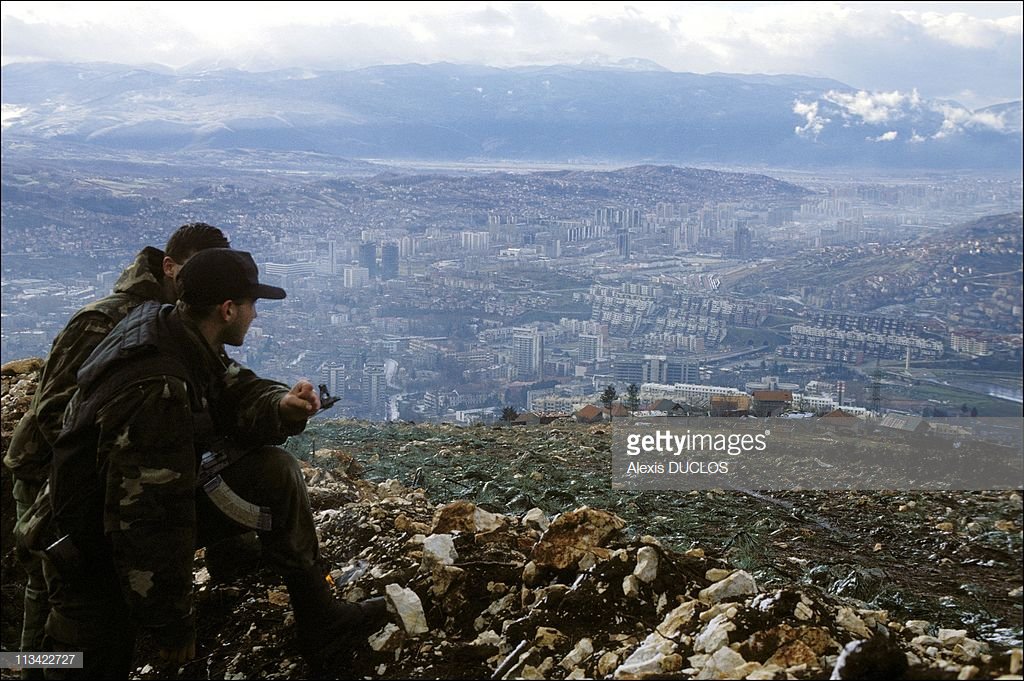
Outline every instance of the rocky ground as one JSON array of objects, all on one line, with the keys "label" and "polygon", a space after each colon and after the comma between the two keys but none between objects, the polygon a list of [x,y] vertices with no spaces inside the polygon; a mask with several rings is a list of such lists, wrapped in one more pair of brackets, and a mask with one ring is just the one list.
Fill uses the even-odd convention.
[{"label": "rocky ground", "polygon": [[[795,492],[623,493],[610,490],[609,428],[568,424],[521,428],[429,426],[321,420],[288,445],[304,462],[324,555],[339,598],[388,595],[394,622],[376,633],[335,671],[344,678],[951,678],[1021,678],[1022,582],[1021,493]],[[266,570],[221,581],[211,577],[200,549],[196,562],[200,657],[180,669],[158,665],[149,642],[141,642],[138,678],[307,678],[311,674],[298,653],[286,589]],[[5,474],[3,490],[3,649],[16,650],[22,577],[10,549],[10,480]],[[33,365],[3,367],[3,446],[34,388]]]}]

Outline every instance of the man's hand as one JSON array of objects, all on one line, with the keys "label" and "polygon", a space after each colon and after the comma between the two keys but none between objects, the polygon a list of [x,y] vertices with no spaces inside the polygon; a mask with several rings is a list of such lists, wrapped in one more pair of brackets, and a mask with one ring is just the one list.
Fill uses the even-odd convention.
[{"label": "man's hand", "polygon": [[185,663],[195,658],[196,652],[196,645],[194,635],[189,642],[181,646],[173,648],[159,648],[159,655],[161,660],[180,665]]},{"label": "man's hand", "polygon": [[293,421],[301,421],[307,419],[318,411],[320,407],[319,397],[313,385],[309,381],[301,380],[280,400],[279,410],[282,420]]}]

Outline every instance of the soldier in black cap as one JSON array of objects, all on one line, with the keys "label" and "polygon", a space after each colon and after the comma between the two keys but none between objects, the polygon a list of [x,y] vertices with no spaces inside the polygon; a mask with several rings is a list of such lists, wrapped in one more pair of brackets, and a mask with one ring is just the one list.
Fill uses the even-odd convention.
[{"label": "soldier in black cap", "polygon": [[56,444],[51,482],[52,506],[59,541],[46,553],[52,611],[45,627],[50,651],[84,651],[84,670],[59,670],[63,678],[127,678],[132,668],[136,630],[146,628],[166,660],[183,664],[196,655],[192,576],[194,549],[229,534],[257,529],[262,543],[264,561],[282,575],[292,600],[301,648],[316,668],[359,635],[367,636],[385,623],[386,611],[381,598],[357,605],[336,602],[320,568],[318,544],[303,477],[293,456],[275,445],[302,431],[320,403],[311,383],[302,380],[292,387],[259,378],[226,356],[224,345],[241,345],[256,314],[256,299],[284,299],[285,290],[259,283],[257,267],[248,252],[211,248],[194,256],[179,272],[180,299],[176,306],[147,303],[132,311],[93,352],[78,374],[79,389],[66,411],[64,429]]}]

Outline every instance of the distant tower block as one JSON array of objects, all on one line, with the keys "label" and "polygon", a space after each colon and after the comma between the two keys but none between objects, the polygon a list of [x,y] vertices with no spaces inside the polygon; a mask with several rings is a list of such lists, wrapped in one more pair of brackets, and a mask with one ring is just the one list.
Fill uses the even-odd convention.
[{"label": "distant tower block", "polygon": [[518,327],[513,329],[512,346],[512,360],[519,380],[541,380],[543,376],[543,338],[536,328],[528,327]]},{"label": "distant tower block", "polygon": [[381,278],[386,280],[399,279],[399,266],[400,248],[397,243],[389,242],[383,244],[381,250],[381,263],[380,270]]},{"label": "distant tower block", "polygon": [[363,393],[364,405],[373,415],[377,415],[382,406],[385,395],[385,384],[386,370],[384,362],[376,361],[367,361],[363,369]]},{"label": "distant tower block", "polygon": [[375,242],[361,243],[359,249],[359,266],[367,269],[370,278],[374,279],[378,278],[377,253],[377,246]]},{"label": "distant tower block", "polygon": [[906,349],[905,364],[905,373],[910,374],[910,349],[909,345]]}]

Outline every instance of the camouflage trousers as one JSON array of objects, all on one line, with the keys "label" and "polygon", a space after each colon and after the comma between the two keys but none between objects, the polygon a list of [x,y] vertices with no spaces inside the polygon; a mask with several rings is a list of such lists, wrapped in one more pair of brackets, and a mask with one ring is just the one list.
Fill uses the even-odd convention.
[{"label": "camouflage trousers", "polygon": [[[47,587],[40,558],[30,554],[23,557],[21,564],[27,576],[24,598],[24,609],[21,645],[21,651],[43,651],[44,627],[49,610],[47,595]],[[15,478],[13,489],[13,496],[16,503],[17,518],[19,522],[35,500],[42,484]],[[43,678],[41,669],[26,669],[21,672],[24,679]]]},{"label": "camouflage trousers", "polygon": [[[137,629],[132,623],[115,575],[108,573],[104,577],[67,581],[46,563],[46,577],[52,609],[46,623],[46,651],[83,651],[84,669],[47,670],[47,679],[126,679],[134,668],[133,662]],[[258,532],[264,562],[283,577],[307,574],[319,564],[319,548],[304,479],[296,459],[279,447],[264,447],[248,453],[220,473],[224,483],[246,502],[270,509],[270,529]],[[197,546],[208,546],[226,538],[249,532],[251,528],[237,523],[213,504],[204,491],[197,491]]]}]

